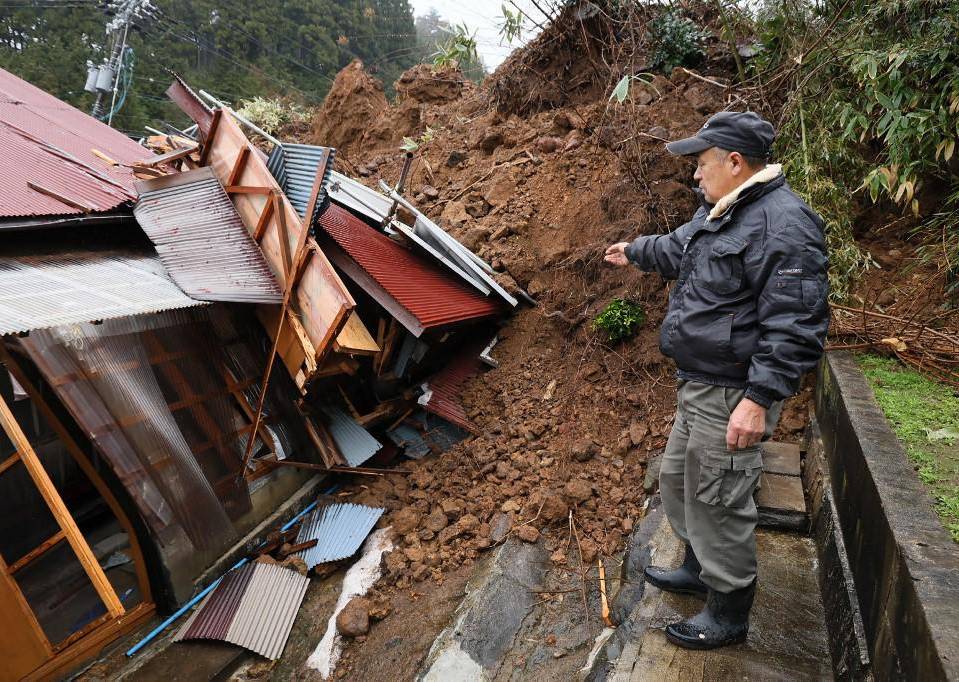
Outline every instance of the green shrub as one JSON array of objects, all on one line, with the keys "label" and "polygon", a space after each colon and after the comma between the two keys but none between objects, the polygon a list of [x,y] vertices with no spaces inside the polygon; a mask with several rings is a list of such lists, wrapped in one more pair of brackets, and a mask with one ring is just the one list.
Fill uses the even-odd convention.
[{"label": "green shrub", "polygon": [[670,9],[663,12],[649,24],[649,37],[653,50],[649,61],[653,67],[667,72],[678,66],[694,66],[705,57],[704,43],[709,33],[699,29],[693,21],[683,17],[676,11]]},{"label": "green shrub", "polygon": [[292,123],[299,123],[307,120],[309,116],[308,112],[294,103],[289,103],[277,98],[270,99],[257,96],[251,99],[240,102],[237,112],[270,134],[276,134],[286,125]]},{"label": "green shrub", "polygon": [[615,343],[634,336],[638,330],[646,322],[646,315],[643,307],[636,303],[615,297],[593,321],[592,325],[593,331],[601,331],[605,333],[606,339],[609,343]]}]

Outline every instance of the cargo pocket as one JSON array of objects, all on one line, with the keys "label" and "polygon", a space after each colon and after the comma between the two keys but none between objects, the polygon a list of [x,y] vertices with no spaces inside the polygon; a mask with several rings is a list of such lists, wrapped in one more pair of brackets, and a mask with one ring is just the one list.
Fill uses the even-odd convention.
[{"label": "cargo pocket", "polygon": [[706,504],[731,508],[742,508],[747,505],[762,472],[761,452],[758,447],[745,451],[734,452],[723,449],[707,449],[701,458],[698,484],[695,496],[697,500]]}]

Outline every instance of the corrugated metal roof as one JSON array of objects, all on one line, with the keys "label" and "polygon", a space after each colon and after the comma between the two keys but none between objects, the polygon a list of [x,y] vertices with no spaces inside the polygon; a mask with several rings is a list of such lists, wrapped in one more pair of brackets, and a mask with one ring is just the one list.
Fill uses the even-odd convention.
[{"label": "corrugated metal roof", "polygon": [[[96,149],[120,163],[128,164],[148,160],[154,154],[112,128],[6,71],[0,69],[0,176],[0,217],[78,214],[91,211],[107,211],[135,198],[134,175],[128,167],[109,165],[91,151]],[[84,208],[64,202],[28,186],[28,181]]]},{"label": "corrugated metal roof", "polygon": [[[326,148],[322,146],[287,143],[273,147],[268,162],[268,168],[282,188],[298,213],[302,216],[307,206],[319,163]],[[377,222],[382,221],[388,214],[392,205],[392,201],[373,189],[368,188],[348,177],[330,170],[329,174],[328,193],[331,199],[360,213]]]},{"label": "corrugated metal roof", "polygon": [[194,306],[203,304],[187,296],[169,279],[158,258],[137,253],[117,251],[88,252],[35,256],[0,256],[0,335],[92,321]]},{"label": "corrugated metal roof", "polygon": [[283,294],[263,256],[262,252],[245,227],[233,204],[211,169],[206,167],[136,184],[140,195],[134,210],[137,221],[153,242],[161,259],[175,282],[189,295],[200,300],[278,304],[282,302]]},{"label": "corrugated metal roof", "polygon": [[487,294],[491,289],[511,306],[517,306],[517,300],[507,292],[494,280],[492,267],[468,249],[430,219],[405,198],[391,190],[389,195],[415,215],[415,223],[413,229],[394,220],[393,226],[405,234],[418,246],[451,270]]},{"label": "corrugated metal roof", "polygon": [[[268,168],[284,192],[298,214],[302,217],[309,202],[318,167],[324,154],[329,148],[314,145],[294,144],[282,144],[274,147],[267,162]],[[324,182],[329,185],[332,172],[332,162],[327,167],[327,176]]]},{"label": "corrugated metal roof", "polygon": [[423,328],[436,327],[463,321],[493,316],[502,313],[502,307],[494,300],[485,297],[445,273],[436,265],[380,233],[341,207],[330,204],[320,216],[319,225],[341,248],[391,296],[420,322]]},{"label": "corrugated metal roof", "polygon": [[439,372],[428,379],[424,386],[426,392],[420,397],[419,402],[428,411],[475,434],[478,430],[468,417],[462,403],[462,391],[468,379],[481,371],[482,365],[477,356],[478,350],[470,345]]},{"label": "corrugated metal roof", "polygon": [[314,539],[319,540],[316,546],[298,553],[310,569],[321,563],[340,560],[352,556],[360,547],[383,513],[384,509],[348,503],[335,503],[315,509],[302,523],[296,539],[297,544]]},{"label": "corrugated metal roof", "polygon": [[279,658],[283,651],[297,613],[309,584],[309,578],[289,569],[277,565],[254,562],[228,573],[173,637],[175,642],[187,639],[212,639],[225,641],[245,648],[272,660]]},{"label": "corrugated metal roof", "polygon": [[337,407],[323,407],[323,412],[327,416],[329,432],[335,442],[338,449],[350,466],[360,466],[382,448],[382,444],[371,435],[368,431],[358,424],[348,415]]}]

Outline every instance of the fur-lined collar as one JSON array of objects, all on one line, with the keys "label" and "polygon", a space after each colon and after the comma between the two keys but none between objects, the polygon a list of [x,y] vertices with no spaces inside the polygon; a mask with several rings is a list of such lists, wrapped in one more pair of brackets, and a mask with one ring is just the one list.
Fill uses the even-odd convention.
[{"label": "fur-lined collar", "polygon": [[727,194],[722,197],[712,208],[709,212],[707,220],[713,220],[722,216],[739,197],[743,191],[755,185],[772,181],[780,175],[782,171],[782,164],[768,164],[764,168],[753,175],[747,180]]}]

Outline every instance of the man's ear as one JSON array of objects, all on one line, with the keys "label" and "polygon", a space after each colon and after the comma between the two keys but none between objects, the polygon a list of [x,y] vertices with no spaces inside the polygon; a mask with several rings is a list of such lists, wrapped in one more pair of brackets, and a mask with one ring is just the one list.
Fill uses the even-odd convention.
[{"label": "man's ear", "polygon": [[731,164],[731,171],[733,175],[738,175],[745,171],[747,167],[745,160],[739,152],[734,151],[729,153],[728,159]]}]

